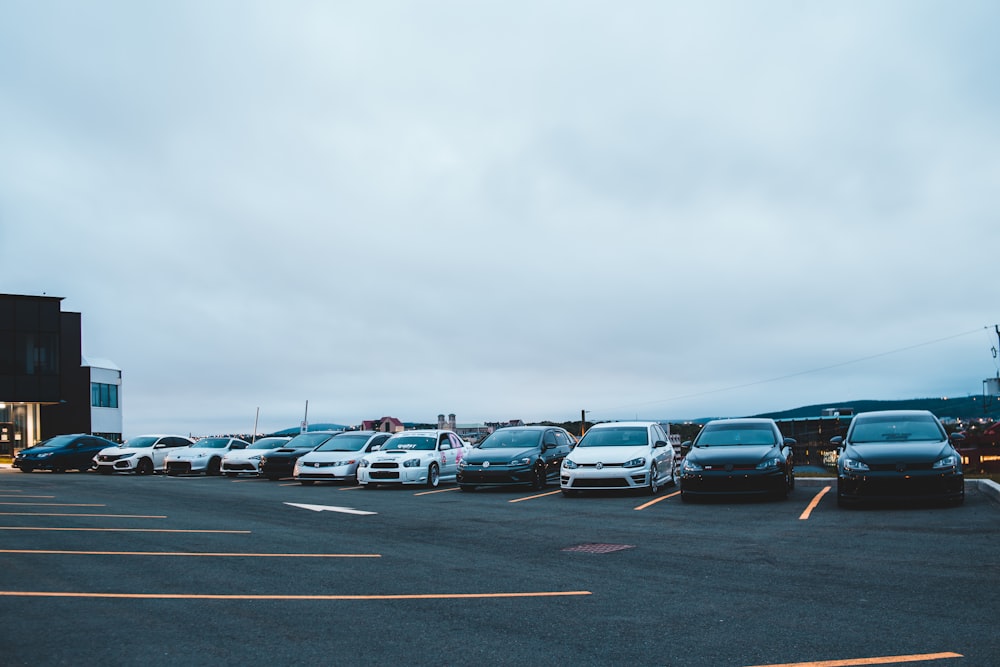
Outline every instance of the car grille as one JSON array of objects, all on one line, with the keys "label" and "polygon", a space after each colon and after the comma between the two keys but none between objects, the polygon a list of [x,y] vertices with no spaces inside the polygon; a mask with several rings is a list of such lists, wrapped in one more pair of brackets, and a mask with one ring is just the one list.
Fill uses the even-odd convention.
[{"label": "car grille", "polygon": [[395,462],[373,462],[370,467],[380,469],[397,469],[399,466],[399,464]]},{"label": "car grille", "polygon": [[167,470],[171,472],[191,472],[191,463],[186,461],[180,462],[172,461],[167,463]]},{"label": "car grille", "polygon": [[[624,465],[620,463],[602,463],[600,468],[620,468]],[[578,465],[581,468],[586,468],[595,469],[599,468],[597,464],[583,463]]]},{"label": "car grille", "polygon": [[249,463],[234,463],[226,462],[223,469],[232,471],[243,470],[252,471],[256,469],[253,464]]},{"label": "car grille", "polygon": [[756,470],[756,464],[717,464],[713,465],[708,465],[704,466],[705,470],[719,471],[722,470],[727,471],[752,470]]},{"label": "car grille", "polygon": [[98,461],[103,462],[112,462],[132,455],[128,454],[115,454],[113,455],[98,455]]},{"label": "car grille", "polygon": [[575,479],[572,484],[572,488],[598,488],[621,487],[629,487],[628,482],[623,478],[610,478],[608,479]]},{"label": "car grille", "polygon": [[369,477],[372,479],[376,479],[380,480],[387,479],[399,479],[399,471],[380,470],[376,470],[369,473]]},{"label": "car grille", "polygon": [[897,472],[916,471],[924,471],[932,469],[933,464],[929,462],[925,463],[903,463],[875,464],[870,466],[871,471],[876,472],[899,471]]},{"label": "car grille", "polygon": [[331,467],[334,465],[333,462],[308,462],[300,464],[302,468],[318,468]]}]

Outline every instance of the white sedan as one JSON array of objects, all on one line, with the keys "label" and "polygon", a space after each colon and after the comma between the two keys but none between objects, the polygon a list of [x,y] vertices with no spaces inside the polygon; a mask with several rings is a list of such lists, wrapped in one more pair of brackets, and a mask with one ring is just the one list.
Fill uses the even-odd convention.
[{"label": "white sedan", "polygon": [[379,450],[367,455],[360,460],[357,472],[358,483],[366,488],[373,488],[378,484],[421,484],[435,488],[443,481],[455,480],[459,463],[469,450],[469,445],[456,434],[448,430],[430,429],[399,432],[388,439]]},{"label": "white sedan", "polygon": [[192,473],[204,473],[208,475],[220,475],[222,458],[229,451],[246,449],[250,444],[242,439],[230,437],[207,437],[198,440],[188,447],[178,448],[168,454],[165,458],[165,470],[168,475],[174,475]]},{"label": "white sedan", "polygon": [[674,450],[669,444],[669,438],[658,422],[613,422],[596,424],[590,428],[577,445],[563,460],[560,475],[560,485],[563,494],[568,496],[580,490],[640,489],[654,495],[663,486],[676,484]]},{"label": "white sedan", "polygon": [[370,431],[348,431],[335,436],[296,460],[293,471],[293,478],[304,485],[310,485],[317,481],[356,482],[358,463],[363,456],[379,449],[384,442],[390,437],[389,433]]},{"label": "white sedan", "polygon": [[220,470],[224,474],[231,477],[244,473],[258,475],[260,460],[265,452],[279,448],[286,444],[291,438],[287,436],[271,436],[255,439],[246,449],[230,450],[223,456]]}]

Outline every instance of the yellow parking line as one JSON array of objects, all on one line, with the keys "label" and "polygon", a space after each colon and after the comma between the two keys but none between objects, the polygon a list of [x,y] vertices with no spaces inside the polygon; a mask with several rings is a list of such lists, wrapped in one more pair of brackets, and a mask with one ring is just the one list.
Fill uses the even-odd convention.
[{"label": "yellow parking line", "polygon": [[799,518],[799,520],[808,520],[812,512],[818,505],[818,504],[824,495],[831,490],[832,486],[826,486],[814,497],[807,507],[802,513]]},{"label": "yellow parking line", "polygon": [[762,665],[750,666],[753,667],[850,667],[866,665],[882,665],[956,658],[965,657],[961,654],[947,652],[939,653],[892,656],[839,660]]},{"label": "yellow parking line", "polygon": [[0,505],[8,506],[27,506],[50,507],[106,507],[106,504],[87,504],[65,503],[28,503],[6,502],[0,502]]},{"label": "yellow parking line", "polygon": [[249,557],[272,558],[381,558],[381,554],[323,554],[243,553],[203,552],[135,552],[113,551],[80,551],[58,550],[12,550],[2,549],[0,553],[15,554],[64,555],[117,555],[140,556],[172,556],[205,557]]},{"label": "yellow parking line", "polygon": [[557,491],[548,492],[520,498],[514,499],[507,501],[510,503],[515,503],[549,496],[561,493],[561,490],[555,490]]},{"label": "yellow parking line", "polygon": [[476,594],[410,594],[388,595],[222,595],[200,594],[145,594],[48,592],[32,591],[0,591],[0,596],[9,597],[40,597],[85,598],[152,599],[269,600],[304,600],[308,601],[323,600],[355,601],[388,600],[426,600],[524,598],[580,596],[591,595],[590,591],[492,593]]},{"label": "yellow parking line", "polygon": [[142,515],[128,515],[106,514],[70,513],[54,513],[32,512],[0,512],[0,516],[37,516],[70,517],[93,517],[116,518],[159,519],[164,519],[168,516]]},{"label": "yellow parking line", "polygon": [[442,489],[438,489],[430,491],[415,493],[414,496],[419,496],[440,493],[446,492],[457,491],[461,488],[456,486],[457,487],[453,487]]},{"label": "yellow parking line", "polygon": [[644,504],[634,508],[634,510],[638,511],[643,510],[655,504],[679,495],[681,491],[677,491],[654,499]]},{"label": "yellow parking line", "polygon": [[206,530],[184,529],[146,529],[124,528],[81,528],[59,527],[26,527],[0,526],[0,530],[69,531],[96,532],[147,532],[170,533],[199,533],[222,534],[251,534],[250,530]]},{"label": "yellow parking line", "polygon": [[353,491],[361,489],[364,489],[365,487],[361,485],[355,485],[357,486],[352,486],[340,488],[339,490],[342,491]]}]

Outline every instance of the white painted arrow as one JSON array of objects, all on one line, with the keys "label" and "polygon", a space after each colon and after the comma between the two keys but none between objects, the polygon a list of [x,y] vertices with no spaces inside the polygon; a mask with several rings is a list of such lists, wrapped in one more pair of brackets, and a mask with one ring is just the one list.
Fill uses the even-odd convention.
[{"label": "white painted arrow", "polygon": [[318,512],[328,511],[335,512],[358,515],[374,515],[378,512],[364,511],[346,507],[306,504],[294,503],[287,502],[283,504],[291,506]]}]

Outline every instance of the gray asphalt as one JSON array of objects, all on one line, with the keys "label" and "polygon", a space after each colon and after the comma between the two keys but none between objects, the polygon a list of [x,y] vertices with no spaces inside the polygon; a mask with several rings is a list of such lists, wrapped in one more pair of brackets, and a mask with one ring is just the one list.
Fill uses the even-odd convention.
[{"label": "gray asphalt", "polygon": [[[800,479],[788,501],[682,504],[669,487],[648,507],[649,496],[598,493],[569,498],[522,489],[482,490],[468,494],[445,486],[437,494],[414,488],[365,490],[323,485],[309,487],[254,479],[148,477],[2,472],[0,482],[0,619],[3,665],[209,665],[387,664],[426,665],[503,664],[748,666],[936,654],[961,655],[906,664],[976,667],[1000,664],[996,578],[1000,568],[1000,503],[969,483],[964,507],[914,506],[840,510],[829,492],[805,519],[801,517],[828,481]],[[373,511],[368,515],[302,509],[286,502]],[[156,555],[150,553],[271,554],[267,555]],[[334,554],[327,557],[281,557],[277,554]]]}]

